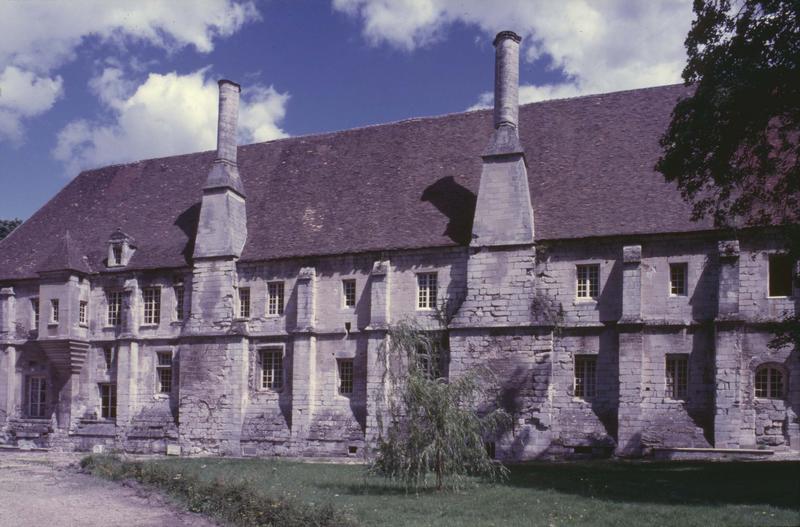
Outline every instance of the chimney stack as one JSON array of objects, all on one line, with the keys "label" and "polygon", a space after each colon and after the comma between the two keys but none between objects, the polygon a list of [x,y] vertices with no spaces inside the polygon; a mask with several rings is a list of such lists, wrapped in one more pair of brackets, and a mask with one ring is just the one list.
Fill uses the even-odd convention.
[{"label": "chimney stack", "polygon": [[236,164],[237,160],[237,128],[239,101],[240,85],[229,80],[223,79],[218,81],[219,89],[218,137],[217,140],[217,159]]},{"label": "chimney stack", "polygon": [[519,44],[522,37],[511,31],[501,31],[495,38],[493,44],[496,50],[494,110],[495,128],[503,126],[511,126],[516,128],[518,124],[518,103],[519,67]]}]

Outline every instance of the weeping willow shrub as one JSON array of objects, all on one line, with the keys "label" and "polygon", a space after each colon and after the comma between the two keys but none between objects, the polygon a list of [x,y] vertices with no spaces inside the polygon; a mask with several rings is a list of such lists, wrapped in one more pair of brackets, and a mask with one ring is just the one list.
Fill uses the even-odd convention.
[{"label": "weeping willow shrub", "polygon": [[509,424],[510,418],[503,410],[479,411],[480,406],[492,397],[493,376],[487,367],[475,367],[452,379],[442,377],[443,361],[448,350],[447,332],[441,328],[434,330],[424,328],[414,321],[403,321],[389,328],[387,340],[380,350],[386,367],[384,378],[384,411],[378,416],[380,434],[376,456],[370,467],[372,472],[403,483],[407,489],[418,490],[427,485],[432,476],[437,490],[462,488],[473,475],[495,480],[506,478],[508,470],[490,457],[486,447],[486,439],[494,436]]}]

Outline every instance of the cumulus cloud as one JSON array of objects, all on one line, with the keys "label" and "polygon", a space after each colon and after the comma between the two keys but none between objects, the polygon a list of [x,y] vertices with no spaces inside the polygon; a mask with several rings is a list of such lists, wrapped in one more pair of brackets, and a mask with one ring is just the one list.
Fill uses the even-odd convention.
[{"label": "cumulus cloud", "polygon": [[[55,73],[57,69],[74,58],[77,49],[85,39],[92,37],[124,46],[128,42],[145,43],[172,52],[190,45],[200,52],[211,52],[214,39],[228,37],[246,23],[260,17],[252,1],[230,0],[205,0],[198,2],[147,0],[130,3],[101,0],[72,0],[68,2],[3,1],[0,19],[0,133],[0,140],[21,141],[24,120],[45,113],[63,93],[62,78]],[[20,95],[19,82],[27,83],[31,95]]]},{"label": "cumulus cloud", "polygon": [[[68,175],[74,176],[82,169],[149,158],[213,149],[216,145],[218,87],[215,81],[207,77],[207,68],[184,76],[176,73],[151,74],[138,86],[127,80],[118,68],[107,68],[89,84],[112,117],[106,121],[75,120],[60,131],[53,156],[64,164]],[[243,91],[240,107],[239,142],[245,143],[269,140],[287,136],[279,125],[284,117],[289,96],[270,87],[256,86]]]},{"label": "cumulus cloud", "polygon": [[[498,3],[477,0],[331,0],[334,8],[362,21],[364,37],[373,44],[386,44],[409,51],[446,37],[447,26],[457,22],[478,26],[485,34],[488,42],[499,30],[512,29],[524,37],[523,48],[524,58],[529,61],[545,59],[553,69],[560,71],[567,80],[563,83],[521,86],[520,94],[521,102],[635,88],[679,82],[685,59],[683,42],[691,24],[692,12],[690,0],[665,0],[638,2],[627,0],[504,0]],[[492,94],[480,94],[476,107],[491,105]]]}]

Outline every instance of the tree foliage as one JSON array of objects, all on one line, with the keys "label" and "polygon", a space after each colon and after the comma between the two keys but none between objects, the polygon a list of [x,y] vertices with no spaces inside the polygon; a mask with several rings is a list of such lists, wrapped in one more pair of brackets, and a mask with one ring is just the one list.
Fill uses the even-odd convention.
[{"label": "tree foliage", "polygon": [[16,218],[9,220],[4,220],[0,219],[0,240],[4,239],[7,236],[17,227],[22,223],[22,220]]},{"label": "tree foliage", "polygon": [[[783,230],[789,254],[795,261],[800,257],[800,2],[795,0],[694,0],[695,18],[686,40],[688,62],[683,72],[683,80],[694,89],[693,94],[676,104],[669,127],[661,139],[664,152],[656,167],[668,181],[676,182],[684,197],[692,202],[695,220],[710,215],[717,227],[778,226]],[[800,347],[800,313],[783,317],[771,346],[780,347],[793,343]]]},{"label": "tree foliage", "polygon": [[664,152],[656,167],[668,181],[676,182],[685,197],[693,203],[695,218],[712,216],[717,227],[798,223],[800,219],[800,3],[795,0],[694,0],[696,18],[685,42],[689,60],[683,72],[684,82],[694,88],[693,95],[680,101],[675,108],[669,128],[661,140]]},{"label": "tree foliage", "polygon": [[412,321],[403,321],[390,328],[387,340],[381,351],[388,370],[383,385],[388,387],[386,412],[379,420],[381,429],[385,418],[387,426],[378,441],[378,451],[371,467],[372,471],[403,483],[408,488],[418,489],[425,486],[430,475],[434,476],[436,489],[459,488],[465,484],[469,476],[481,476],[493,479],[506,477],[507,469],[489,457],[485,442],[508,424],[509,416],[501,409],[480,408],[491,396],[494,383],[492,373],[485,367],[473,368],[451,379],[442,377],[443,363],[448,350],[447,332],[442,329],[427,329]]}]

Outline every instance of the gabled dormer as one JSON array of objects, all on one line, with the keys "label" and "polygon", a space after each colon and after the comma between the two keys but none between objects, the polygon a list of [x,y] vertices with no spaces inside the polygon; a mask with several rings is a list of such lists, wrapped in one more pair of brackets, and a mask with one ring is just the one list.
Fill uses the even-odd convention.
[{"label": "gabled dormer", "polygon": [[128,264],[136,249],[135,240],[118,228],[109,238],[108,245],[107,267],[111,268],[118,267],[124,267]]}]

